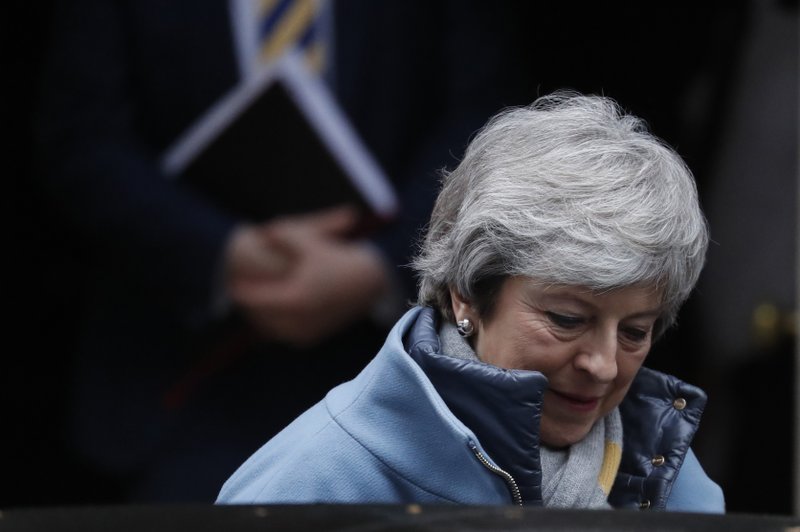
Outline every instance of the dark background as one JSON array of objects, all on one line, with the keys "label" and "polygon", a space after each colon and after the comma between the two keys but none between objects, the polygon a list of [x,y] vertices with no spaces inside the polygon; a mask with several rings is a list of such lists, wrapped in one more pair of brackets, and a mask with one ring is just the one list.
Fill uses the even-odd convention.
[{"label": "dark background", "polygon": [[[735,0],[727,2],[667,3],[590,3],[579,7],[568,3],[515,2],[526,33],[520,52],[530,66],[528,93],[531,99],[561,87],[608,95],[648,121],[653,131],[676,148],[694,170],[713,239],[706,268],[697,291],[682,312],[678,326],[654,348],[648,366],[675,373],[709,392],[710,401],[694,447],[710,476],[724,488],[729,512],[792,513],[793,350],[796,343],[798,147],[798,10],[796,1]],[[62,433],[73,343],[74,313],[80,295],[76,244],[51,215],[32,170],[31,119],[38,89],[38,68],[47,43],[50,1],[5,8],[6,66],[2,123],[11,134],[2,163],[7,187],[4,196],[11,236],[5,252],[8,268],[3,287],[7,318],[0,376],[0,507],[116,502],[116,494],[99,478],[93,477],[63,444]]]}]

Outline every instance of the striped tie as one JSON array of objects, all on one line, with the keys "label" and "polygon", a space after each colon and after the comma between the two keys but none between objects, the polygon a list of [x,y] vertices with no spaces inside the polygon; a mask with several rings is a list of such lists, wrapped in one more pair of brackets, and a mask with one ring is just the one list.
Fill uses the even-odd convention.
[{"label": "striped tie", "polygon": [[320,2],[316,0],[259,0],[259,24],[258,33],[260,45],[260,57],[263,62],[270,62],[276,59],[286,50],[295,47],[304,51],[310,69],[316,72],[320,72],[324,66],[325,58],[325,49],[320,34]]}]

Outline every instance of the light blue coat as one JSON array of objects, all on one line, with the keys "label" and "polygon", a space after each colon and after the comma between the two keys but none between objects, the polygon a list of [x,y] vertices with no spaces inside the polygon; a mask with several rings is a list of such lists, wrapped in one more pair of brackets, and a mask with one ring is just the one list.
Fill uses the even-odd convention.
[{"label": "light blue coat", "polygon": [[[448,503],[502,505],[516,503],[507,478],[490,469],[499,467],[473,431],[455,416],[422,368],[408,352],[425,353],[449,364],[453,359],[439,355],[431,309],[414,308],[396,324],[379,353],[356,378],[331,390],[325,398],[299,417],[249,458],[224,485],[217,501],[224,504],[337,503],[406,503],[435,504]],[[724,503],[720,488],[707,477],[687,445],[677,456],[667,455],[666,467],[677,464],[676,471],[664,473],[663,467],[654,475],[628,473],[623,482],[642,493],[622,493],[620,506],[639,506],[649,495],[654,501],[653,508],[679,511],[724,512]],[[540,399],[547,381],[539,372],[497,370],[498,375],[534,392]],[[478,369],[483,376],[488,365],[456,360],[458,371]],[[659,477],[656,491],[648,490],[648,476]],[[523,503],[540,504],[541,497],[534,497]],[[690,417],[700,414],[687,407]],[[538,447],[533,453],[538,468]],[[541,408],[541,401],[532,408]]]}]

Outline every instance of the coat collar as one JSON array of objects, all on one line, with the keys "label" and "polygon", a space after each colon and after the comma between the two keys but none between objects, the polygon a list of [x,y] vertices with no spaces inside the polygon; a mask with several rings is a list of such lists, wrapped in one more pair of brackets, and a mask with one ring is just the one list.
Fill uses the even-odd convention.
[{"label": "coat collar", "polygon": [[476,435],[450,409],[423,370],[406,351],[403,342],[419,319],[427,319],[423,308],[414,308],[404,315],[393,328],[380,352],[355,379],[330,391],[325,400],[325,406],[335,423],[380,462],[382,466],[411,485],[432,495],[440,501],[467,504],[510,504],[511,498],[505,482],[497,476],[489,473],[475,456],[474,449],[488,454]]},{"label": "coat collar", "polygon": [[523,500],[526,504],[541,505],[541,477],[539,429],[542,407],[542,398],[548,384],[546,378],[539,372],[503,369],[489,364],[458,359],[442,354],[438,335],[439,315],[432,309],[424,307],[403,340],[407,352],[422,369],[453,414],[475,433],[479,441],[499,467],[509,473],[518,484]]}]

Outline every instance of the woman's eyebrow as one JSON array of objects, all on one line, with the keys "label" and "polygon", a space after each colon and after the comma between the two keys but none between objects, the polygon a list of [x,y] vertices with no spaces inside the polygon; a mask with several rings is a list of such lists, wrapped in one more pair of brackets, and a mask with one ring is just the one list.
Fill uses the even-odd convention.
[{"label": "woman's eyebrow", "polygon": [[[587,291],[587,297],[582,297],[582,295],[570,292],[561,292],[555,291],[553,292],[545,292],[540,295],[542,302],[548,304],[555,304],[560,303],[575,304],[591,311],[598,311],[602,309],[602,304],[595,303],[591,299],[591,295]],[[623,319],[659,318],[663,313],[663,308],[659,306],[655,308],[638,311],[624,317]]]},{"label": "woman's eyebrow", "polygon": [[540,296],[543,302],[552,304],[555,303],[563,303],[576,304],[590,310],[598,310],[598,305],[593,304],[590,300],[582,298],[578,295],[570,293],[557,293],[544,293]]},{"label": "woman's eyebrow", "polygon": [[660,308],[638,312],[626,317],[626,319],[651,318],[656,318],[660,317],[664,310]]}]

